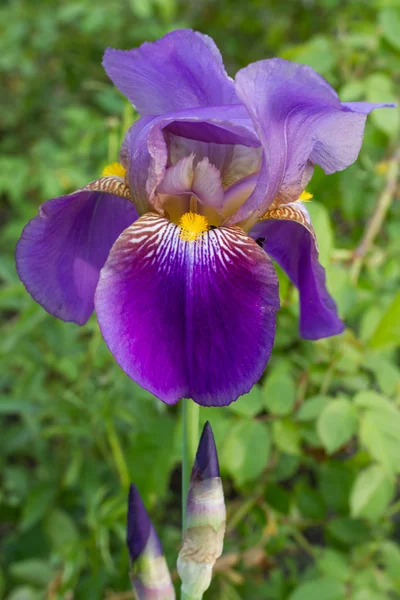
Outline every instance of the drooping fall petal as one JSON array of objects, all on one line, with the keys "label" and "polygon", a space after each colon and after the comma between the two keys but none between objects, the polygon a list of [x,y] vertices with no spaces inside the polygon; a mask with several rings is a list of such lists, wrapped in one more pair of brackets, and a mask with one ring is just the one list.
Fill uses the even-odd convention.
[{"label": "drooping fall petal", "polygon": [[117,361],[130,377],[170,405],[187,396],[202,405],[227,405],[248,391],[262,374],[272,349],[275,330],[275,313],[279,306],[278,286],[275,271],[265,252],[239,228],[221,228],[205,231],[196,241],[185,241],[180,227],[155,214],[143,216],[124,232],[114,245],[100,278],[95,301],[99,324],[106,342]]},{"label": "drooping fall petal", "polygon": [[318,339],[342,333],[344,329],[343,323],[338,316],[336,304],[327,289],[326,284],[325,270],[318,261],[318,251],[315,236],[310,217],[305,207],[299,201],[290,204],[272,208],[266,213],[265,218],[252,228],[249,234],[255,239],[260,238],[264,239],[264,249],[282,268],[299,290],[300,310],[300,334],[307,339]]},{"label": "drooping fall petal", "polygon": [[90,184],[84,188],[68,195],[49,200],[40,207],[39,215],[30,221],[24,229],[16,250],[16,260],[19,276],[34,299],[53,315],[65,321],[73,321],[81,325],[85,323],[93,311],[95,290],[98,282],[100,271],[106,260],[111,247],[123,230],[135,221],[138,215],[136,209],[128,199],[130,190],[119,178],[105,177]]}]

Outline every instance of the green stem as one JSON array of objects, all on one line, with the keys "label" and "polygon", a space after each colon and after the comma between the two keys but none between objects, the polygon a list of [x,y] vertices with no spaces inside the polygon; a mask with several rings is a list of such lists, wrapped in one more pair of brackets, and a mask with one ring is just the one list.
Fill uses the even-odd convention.
[{"label": "green stem", "polygon": [[199,438],[199,405],[188,399],[181,400],[182,408],[182,439],[183,443],[182,454],[182,523],[183,529],[185,529],[186,517],[186,509],[187,497],[191,473],[197,449]]}]

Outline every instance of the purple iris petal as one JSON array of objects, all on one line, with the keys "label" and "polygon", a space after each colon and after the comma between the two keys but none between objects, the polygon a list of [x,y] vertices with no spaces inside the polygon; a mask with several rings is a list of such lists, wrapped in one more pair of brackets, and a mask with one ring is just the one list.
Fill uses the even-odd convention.
[{"label": "purple iris petal", "polygon": [[194,153],[196,163],[206,158],[218,169],[221,174],[224,188],[228,187],[244,177],[259,170],[261,162],[262,149],[240,145],[228,144],[221,144],[202,142],[168,134],[167,142],[169,153],[169,161],[174,165],[181,159]]},{"label": "purple iris petal", "polygon": [[272,349],[275,330],[275,313],[279,306],[278,287],[275,271],[263,250],[238,228],[220,228],[208,231],[197,241],[183,241],[179,227],[158,215],[148,214],[141,218],[124,232],[114,245],[100,278],[95,301],[99,323],[106,342],[117,361],[129,376],[169,405],[186,396],[203,405],[227,405],[249,390],[262,374]]},{"label": "purple iris petal", "polygon": [[392,108],[396,107],[396,103],[382,103],[360,102],[342,102],[341,104],[343,108],[345,108],[353,112],[358,112],[367,115],[371,113],[374,109],[381,108]]},{"label": "purple iris petal", "polygon": [[[287,202],[297,198],[311,177],[314,164],[319,164],[327,174],[344,169],[356,160],[361,146],[366,116],[365,104],[361,106],[342,105],[334,89],[319,75],[309,67],[279,59],[270,59],[251,64],[237,73],[236,80],[237,93],[249,111],[262,144],[264,152],[263,164],[255,190],[239,210],[232,223],[251,217],[253,221],[264,213],[278,194]],[[368,111],[383,105],[369,105]]]},{"label": "purple iris petal", "polygon": [[238,103],[233,81],[226,73],[219,50],[210,37],[187,29],[172,32],[153,43],[145,43],[137,49],[126,51],[107,49],[104,56],[103,65],[109,77],[120,90],[134,104],[141,115],[157,115],[195,107]]},{"label": "purple iris petal", "polygon": [[213,432],[210,423],[207,421],[203,429],[191,475],[191,481],[203,481],[211,478],[220,477],[220,473],[218,457]]},{"label": "purple iris petal", "polygon": [[250,120],[243,106],[231,105],[233,106],[199,108],[187,110],[165,116],[152,119],[147,118],[143,123],[141,118],[127,133],[123,145],[123,163],[127,166],[129,182],[133,197],[143,199],[143,206],[139,206],[139,212],[144,212],[143,207],[148,200],[157,208],[156,190],[164,177],[168,162],[168,148],[166,140],[166,134],[170,134],[187,137],[200,142],[224,144],[235,144],[255,148],[259,147],[260,143],[255,133]]},{"label": "purple iris petal", "polygon": [[[282,268],[299,290],[300,310],[300,333],[303,338],[314,340],[339,334],[343,332],[344,326],[337,313],[337,307],[326,287],[325,271],[318,260],[318,253],[316,243],[311,229],[296,221],[271,219],[262,221],[253,227],[248,234],[255,239],[265,238],[264,249]],[[304,207],[300,208],[302,215],[309,219],[309,215]],[[289,212],[292,206],[288,205],[282,209]],[[296,212],[300,207],[300,203],[294,203]]]},{"label": "purple iris petal", "polygon": [[188,195],[195,195],[203,204],[214,207],[217,209],[221,208],[224,196],[220,173],[217,168],[213,165],[205,158],[194,166],[194,156],[193,154],[180,160],[173,166],[169,167],[166,171],[162,182],[158,189],[158,193],[167,194],[173,196],[185,194]]},{"label": "purple iris petal", "polygon": [[137,212],[132,203],[125,198],[102,192],[83,189],[68,195],[47,201],[40,208],[39,215],[27,224],[17,245],[16,259],[19,276],[34,299],[53,315],[65,321],[73,321],[81,325],[87,321],[94,309],[94,295],[100,271],[106,260],[111,247],[122,231],[137,219]]},{"label": "purple iris petal", "polygon": [[127,546],[132,564],[141,556],[147,545],[151,536],[156,541],[152,549],[155,557],[162,555],[162,548],[140,495],[135,485],[131,484],[129,491],[128,502],[127,535]]}]

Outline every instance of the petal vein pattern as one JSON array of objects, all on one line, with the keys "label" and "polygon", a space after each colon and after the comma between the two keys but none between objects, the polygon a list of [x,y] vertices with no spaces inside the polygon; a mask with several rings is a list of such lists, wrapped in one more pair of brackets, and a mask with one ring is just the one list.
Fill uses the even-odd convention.
[{"label": "petal vein pattern", "polygon": [[278,282],[272,264],[263,250],[238,227],[212,229],[195,241],[186,241],[181,238],[179,227],[160,216],[150,213],[142,217],[122,234],[113,247],[101,274],[95,301],[100,326],[105,340],[117,361],[129,376],[167,403],[172,404],[186,396],[203,405],[226,405],[248,391],[261,375],[269,358],[275,334],[275,314],[279,306]]}]

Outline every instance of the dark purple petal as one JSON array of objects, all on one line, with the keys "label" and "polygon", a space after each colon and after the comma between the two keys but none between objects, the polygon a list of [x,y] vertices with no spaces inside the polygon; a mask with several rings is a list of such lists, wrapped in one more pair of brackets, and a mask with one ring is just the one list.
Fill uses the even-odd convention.
[{"label": "dark purple petal", "polygon": [[122,231],[136,220],[137,212],[132,203],[125,198],[102,192],[83,189],[68,195],[50,200],[42,205],[38,216],[31,220],[23,231],[16,250],[16,261],[19,276],[32,297],[53,315],[65,321],[73,321],[81,325],[87,321],[94,309],[94,295],[100,271],[106,260],[111,247]]},{"label": "dark purple petal", "polygon": [[202,481],[212,478],[220,477],[220,473],[218,457],[213,432],[210,423],[207,421],[203,429],[198,448],[191,476],[191,482]]},{"label": "dark purple petal", "polygon": [[366,116],[364,107],[342,106],[336,93],[326,81],[309,67],[279,59],[272,59],[254,63],[238,72],[236,79],[236,87],[238,94],[250,113],[264,150],[264,156],[260,176],[254,191],[230,222],[238,222],[251,216],[253,222],[264,213],[279,194],[286,203],[297,199],[311,177],[314,164],[319,164],[327,174],[344,169],[356,160],[361,146]]},{"label": "dark purple petal", "polygon": [[234,144],[248,147],[257,148],[260,144],[245,109],[241,106],[233,106],[200,108],[183,111],[163,117],[140,119],[127,133],[124,141],[121,159],[128,172],[128,178],[133,197],[140,213],[144,212],[149,201],[157,209],[163,208],[156,196],[156,190],[163,180],[169,159],[166,138],[167,134],[188,137],[199,142],[218,144]]},{"label": "dark purple petal", "polygon": [[156,535],[149,516],[144,505],[138,490],[135,485],[131,484],[129,489],[128,502],[127,529],[127,546],[132,564],[138,559],[145,549],[151,536],[158,541],[152,547],[155,556],[162,555],[162,548],[158,538]]},{"label": "dark purple petal", "polygon": [[110,79],[135,106],[141,115],[154,115],[183,110],[188,108],[238,103],[233,81],[228,76],[224,68],[221,55],[213,40],[205,35],[187,29],[172,32],[153,43],[145,43],[137,49],[126,51],[107,49],[104,56],[103,65]]},{"label": "dark purple petal", "polygon": [[187,396],[202,405],[227,405],[251,389],[263,372],[272,348],[275,330],[275,313],[279,306],[276,274],[264,251],[238,228],[220,228],[208,231],[197,241],[190,242],[182,240],[180,228],[162,217],[150,214],[143,216],[122,234],[113,247],[101,275],[95,302],[99,323],[106,342],[117,361],[129,376],[168,404],[172,404]]},{"label": "dark purple petal", "polygon": [[298,202],[275,209],[271,209],[269,219],[261,221],[251,229],[249,233],[254,239],[265,238],[264,247],[265,251],[279,264],[299,290],[300,310],[300,333],[303,338],[314,340],[340,334],[344,329],[343,323],[338,316],[336,304],[327,290],[326,283],[325,271],[318,261],[318,252],[315,237],[307,210]]}]

